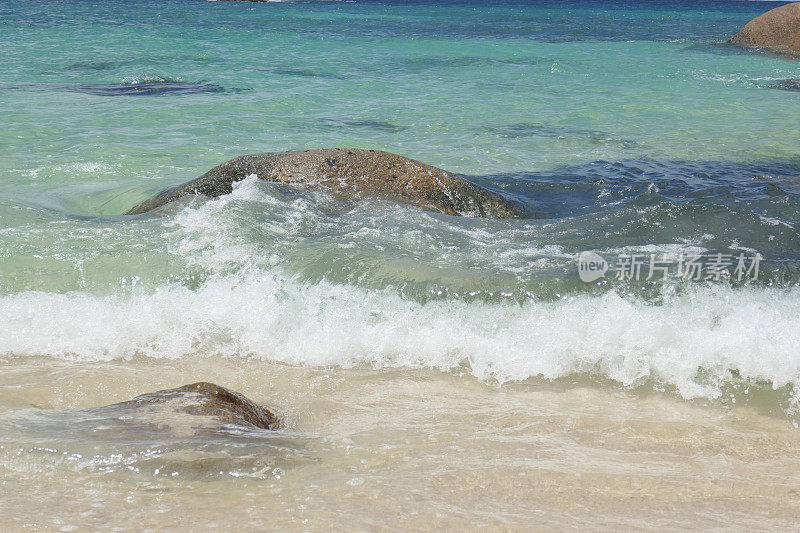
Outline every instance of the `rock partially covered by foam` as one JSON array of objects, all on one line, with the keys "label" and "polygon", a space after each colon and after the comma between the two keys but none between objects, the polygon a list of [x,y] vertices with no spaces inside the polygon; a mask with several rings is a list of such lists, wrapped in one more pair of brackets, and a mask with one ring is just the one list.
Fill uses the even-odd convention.
[{"label": "rock partially covered by foam", "polygon": [[730,39],[727,43],[750,47],[762,47],[785,53],[800,54],[800,2],[787,4],[769,11],[747,23],[739,32]]},{"label": "rock partially covered by foam", "polygon": [[215,197],[232,192],[232,184],[254,174],[263,180],[307,186],[331,191],[351,198],[380,197],[447,214],[501,218],[520,218],[525,216],[520,207],[500,196],[467,181],[447,171],[392,153],[374,150],[334,148],[240,156],[216,167],[197,179],[162,192],[132,209],[127,214],[140,214],[154,209],[182,197],[193,194]]},{"label": "rock partially covered by foam", "polygon": [[[181,415],[187,414],[212,420],[213,425],[230,425],[248,429],[258,428],[263,429],[275,429],[280,420],[270,411],[256,404],[241,394],[209,382],[199,382],[175,388],[162,390],[138,396],[128,401],[94,409],[135,414],[142,412],[159,413],[154,419],[169,420],[170,413]],[[203,426],[202,420],[198,418],[198,425]]]}]

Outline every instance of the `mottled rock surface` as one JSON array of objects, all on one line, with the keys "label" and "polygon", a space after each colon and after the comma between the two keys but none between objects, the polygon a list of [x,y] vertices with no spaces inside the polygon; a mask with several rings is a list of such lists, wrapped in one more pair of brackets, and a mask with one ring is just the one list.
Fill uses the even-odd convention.
[{"label": "mottled rock surface", "polygon": [[754,19],[745,25],[742,30],[731,38],[727,43],[750,47],[762,47],[785,53],[800,54],[800,1],[776,8]]},{"label": "mottled rock surface", "polygon": [[291,184],[301,184],[308,187],[326,190],[352,198],[380,197],[451,215],[460,215],[502,218],[521,218],[525,216],[520,207],[496,194],[471,183],[447,171],[392,153],[374,150],[334,148],[240,156],[216,167],[197,179],[162,192],[132,209],[125,214],[140,214],[156,208],[182,197],[193,194],[215,197],[232,192],[233,183],[254,175],[263,180]]}]

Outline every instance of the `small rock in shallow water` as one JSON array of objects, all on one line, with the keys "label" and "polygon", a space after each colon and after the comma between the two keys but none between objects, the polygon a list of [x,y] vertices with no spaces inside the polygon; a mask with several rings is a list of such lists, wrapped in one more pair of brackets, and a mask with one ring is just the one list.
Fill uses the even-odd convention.
[{"label": "small rock in shallow water", "polygon": [[[141,395],[128,401],[96,407],[60,410],[32,408],[0,413],[0,470],[9,465],[8,458],[25,465],[34,460],[38,467],[75,469],[106,474],[114,471],[159,476],[180,476],[186,480],[223,476],[271,477],[271,465],[286,468],[304,453],[302,440],[278,430],[281,422],[274,414],[238,393],[211,383],[202,382]],[[19,450],[12,456],[2,450]]]},{"label": "small rock in shallow water", "polygon": [[334,148],[240,156],[216,167],[197,179],[162,192],[130,210],[125,214],[138,214],[150,211],[179,198],[194,194],[215,197],[232,192],[233,183],[252,175],[267,181],[295,184],[326,190],[352,198],[379,197],[447,214],[501,218],[524,218],[526,214],[523,208],[498,195],[471,183],[447,171],[392,153],[375,150]]},{"label": "small rock in shallow water", "polygon": [[152,406],[165,407],[175,411],[197,416],[210,417],[223,424],[228,424],[247,428],[276,429],[279,419],[270,411],[257,405],[241,394],[208,382],[199,382],[172,389],[162,390],[138,396],[128,401],[110,405],[100,409],[135,409]]}]

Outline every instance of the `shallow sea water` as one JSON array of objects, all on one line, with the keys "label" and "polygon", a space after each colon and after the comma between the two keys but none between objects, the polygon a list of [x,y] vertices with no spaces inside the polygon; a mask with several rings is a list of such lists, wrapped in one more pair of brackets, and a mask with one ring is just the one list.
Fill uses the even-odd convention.
[{"label": "shallow sea water", "polygon": [[[31,417],[18,418],[14,437],[4,431],[0,466],[5,470],[0,522],[4,529],[94,527],[145,530],[221,527],[296,529],[419,529],[487,526],[498,529],[583,527],[746,529],[793,528],[800,506],[796,457],[800,442],[796,428],[752,407],[728,407],[686,402],[644,390],[622,390],[581,380],[531,381],[496,387],[457,375],[429,370],[320,369],[223,358],[183,358],[172,363],[149,360],[77,366],[43,359],[15,365],[4,377],[3,404],[6,409],[65,408],[106,404],[138,392],[203,378],[225,383],[272,407],[286,419],[286,426],[275,434],[228,438],[221,442],[158,439],[135,443],[94,436],[62,426],[58,438]],[[0,425],[9,427],[7,410]]]},{"label": "shallow sea water", "polygon": [[[746,21],[778,3],[764,2],[422,2],[204,2],[198,1],[26,2],[11,0],[0,5],[0,521],[2,530],[242,528],[257,529],[607,528],[790,529],[800,517],[798,381],[800,377],[800,161],[800,94],[789,80],[800,78],[800,61],[722,45]],[[388,150],[447,169],[525,205],[536,217],[513,221],[451,217],[379,200],[352,201],[246,179],[224,198],[188,200],[136,218],[120,214],[149,196],[245,153],[337,146]],[[98,425],[83,410],[203,379],[229,387],[277,411],[285,425],[276,432],[239,432],[208,438],[190,431],[117,433],[117,420]],[[578,279],[578,256],[590,250],[611,261],[621,254],[655,255],[672,262],[691,254],[760,256],[756,279],[679,280]]]}]

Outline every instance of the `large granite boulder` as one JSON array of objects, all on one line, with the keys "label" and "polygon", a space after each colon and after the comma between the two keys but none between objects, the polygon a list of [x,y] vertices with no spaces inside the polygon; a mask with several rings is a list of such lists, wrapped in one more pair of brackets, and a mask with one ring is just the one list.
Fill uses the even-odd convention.
[{"label": "large granite boulder", "polygon": [[762,47],[785,53],[800,54],[800,2],[787,4],[769,11],[747,23],[739,32],[730,39],[727,43],[750,47]]},{"label": "large granite boulder", "polygon": [[197,179],[162,192],[130,210],[125,214],[140,214],[154,209],[184,196],[195,194],[215,197],[232,192],[233,183],[252,175],[264,180],[328,190],[351,198],[380,197],[448,214],[502,218],[520,218],[525,216],[522,208],[496,194],[469,182],[447,171],[395,154],[375,150],[334,148],[241,156],[215,167]]}]

